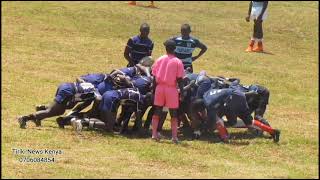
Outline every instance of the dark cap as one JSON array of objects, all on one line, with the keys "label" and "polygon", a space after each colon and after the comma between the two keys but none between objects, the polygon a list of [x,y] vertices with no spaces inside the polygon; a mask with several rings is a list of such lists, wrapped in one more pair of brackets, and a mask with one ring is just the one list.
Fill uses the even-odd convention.
[{"label": "dark cap", "polygon": [[166,47],[170,47],[175,48],[176,46],[176,44],[174,40],[168,39],[170,40],[166,40],[164,43],[165,48]]}]

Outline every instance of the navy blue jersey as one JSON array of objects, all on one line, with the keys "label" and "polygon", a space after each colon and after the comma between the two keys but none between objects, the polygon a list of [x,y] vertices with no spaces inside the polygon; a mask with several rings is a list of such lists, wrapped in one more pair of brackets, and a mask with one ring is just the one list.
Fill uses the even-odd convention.
[{"label": "navy blue jersey", "polygon": [[140,93],[138,89],[134,88],[124,88],[126,89],[113,90],[105,92],[102,97],[102,100],[99,106],[100,111],[109,111],[116,112],[117,107],[121,104],[119,103],[122,102],[127,103],[125,102],[137,103],[137,109],[139,105],[140,104],[144,104],[145,96]]},{"label": "navy blue jersey", "polygon": [[58,89],[57,89],[55,97],[55,101],[60,104],[65,104],[69,101],[72,100],[73,97],[76,93],[76,89],[74,83],[64,83],[60,85],[59,85]]},{"label": "navy blue jersey", "polygon": [[205,103],[207,107],[214,107],[216,109],[223,105],[230,98],[234,90],[232,89],[227,88],[229,89],[211,89],[204,93],[203,98]]},{"label": "navy blue jersey", "polygon": [[137,73],[137,67],[133,66],[134,67],[129,67],[120,69],[121,72],[125,75],[130,77],[134,77]]},{"label": "navy blue jersey", "polygon": [[232,122],[236,122],[237,118],[238,117],[243,120],[246,125],[250,125],[252,123],[252,119],[251,112],[247,103],[247,101],[244,93],[240,91],[236,90],[232,92],[231,99],[227,102],[221,115],[221,116],[224,115],[226,116],[228,121]]},{"label": "navy blue jersey", "polygon": [[186,76],[190,81],[195,80],[198,78],[199,74],[191,73],[186,73]]},{"label": "navy blue jersey", "polygon": [[136,65],[143,57],[145,57],[151,55],[153,48],[154,45],[151,39],[148,38],[144,39],[143,39],[138,35],[129,39],[127,43],[127,47],[131,49],[131,51],[129,55]]},{"label": "navy blue jersey", "polygon": [[100,83],[97,87],[98,90],[101,95],[102,95],[106,92],[112,90],[113,90],[113,86],[112,82],[108,81],[104,81]]},{"label": "navy blue jersey", "polygon": [[89,83],[75,83],[76,90],[76,94],[74,96],[74,101],[76,102],[80,102],[90,100],[94,100],[98,92],[96,88],[95,88],[93,84]]},{"label": "navy blue jersey", "polygon": [[203,97],[204,93],[211,89],[212,87],[211,83],[212,85],[212,83],[210,79],[208,78],[206,78],[202,80],[197,83],[198,86],[196,96],[199,98]]},{"label": "navy blue jersey", "polygon": [[116,90],[119,94],[119,100],[128,101],[136,102],[139,103],[143,103],[143,99],[144,97],[139,91],[137,88],[127,88],[123,89]]},{"label": "navy blue jersey", "polygon": [[149,93],[151,89],[150,88],[152,81],[153,80],[149,77],[145,76],[134,76],[132,79],[132,83],[135,88],[139,88],[137,89],[141,92],[140,93],[145,95],[148,91]]},{"label": "navy blue jersey", "polygon": [[231,84],[229,87],[229,88],[237,90],[246,93],[244,92],[249,92],[249,87],[248,86],[244,86],[240,84]]},{"label": "navy blue jersey", "polygon": [[97,73],[93,74],[89,74],[80,76],[80,78],[84,80],[84,81],[92,84],[96,87],[102,82],[106,79],[106,74],[100,73]]}]

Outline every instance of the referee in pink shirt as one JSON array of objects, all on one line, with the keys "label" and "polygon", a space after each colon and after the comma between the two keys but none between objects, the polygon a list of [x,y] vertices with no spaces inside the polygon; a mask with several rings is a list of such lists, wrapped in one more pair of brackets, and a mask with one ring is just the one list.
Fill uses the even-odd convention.
[{"label": "referee in pink shirt", "polygon": [[[184,67],[182,61],[175,56],[175,52],[176,44],[173,40],[167,40],[164,44],[166,49],[167,55],[164,55],[157,59],[155,63],[152,68],[152,73],[155,78],[155,93],[154,102],[155,110],[154,114],[152,118],[152,138],[159,142],[160,138],[158,136],[157,129],[160,117],[161,112],[163,107],[168,107],[170,112],[171,120],[172,140],[174,143],[178,143],[177,130],[178,123],[177,119],[178,115],[177,111],[179,107],[179,97],[182,97],[183,83],[182,79],[184,76]],[[177,88],[177,83],[180,90],[180,96]]]}]

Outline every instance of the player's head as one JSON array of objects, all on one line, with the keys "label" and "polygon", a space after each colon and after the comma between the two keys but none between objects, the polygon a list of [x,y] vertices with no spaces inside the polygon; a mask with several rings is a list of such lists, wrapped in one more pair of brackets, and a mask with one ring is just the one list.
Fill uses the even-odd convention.
[{"label": "player's head", "polygon": [[140,25],[140,37],[145,38],[147,38],[149,34],[150,30],[150,26],[146,23],[144,23]]},{"label": "player's head", "polygon": [[143,66],[147,67],[151,67],[153,65],[154,61],[152,57],[151,56],[147,56],[143,58],[139,61],[139,65],[140,64]]},{"label": "player's head", "polygon": [[188,37],[189,36],[191,32],[191,28],[189,24],[182,24],[181,29],[181,35],[185,37]]},{"label": "player's head", "polygon": [[164,44],[165,47],[168,54],[174,54],[174,52],[176,48],[176,44],[174,40],[168,39],[170,40],[165,41]]},{"label": "player's head", "polygon": [[190,106],[192,110],[192,112],[200,112],[206,109],[206,106],[203,99],[201,98],[196,98],[191,102]]}]

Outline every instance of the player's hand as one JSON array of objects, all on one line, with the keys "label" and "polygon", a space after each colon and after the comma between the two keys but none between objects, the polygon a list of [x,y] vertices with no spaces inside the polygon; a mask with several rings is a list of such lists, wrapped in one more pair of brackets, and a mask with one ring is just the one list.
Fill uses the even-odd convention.
[{"label": "player's hand", "polygon": [[250,22],[250,16],[248,16],[244,19],[248,22]]}]

